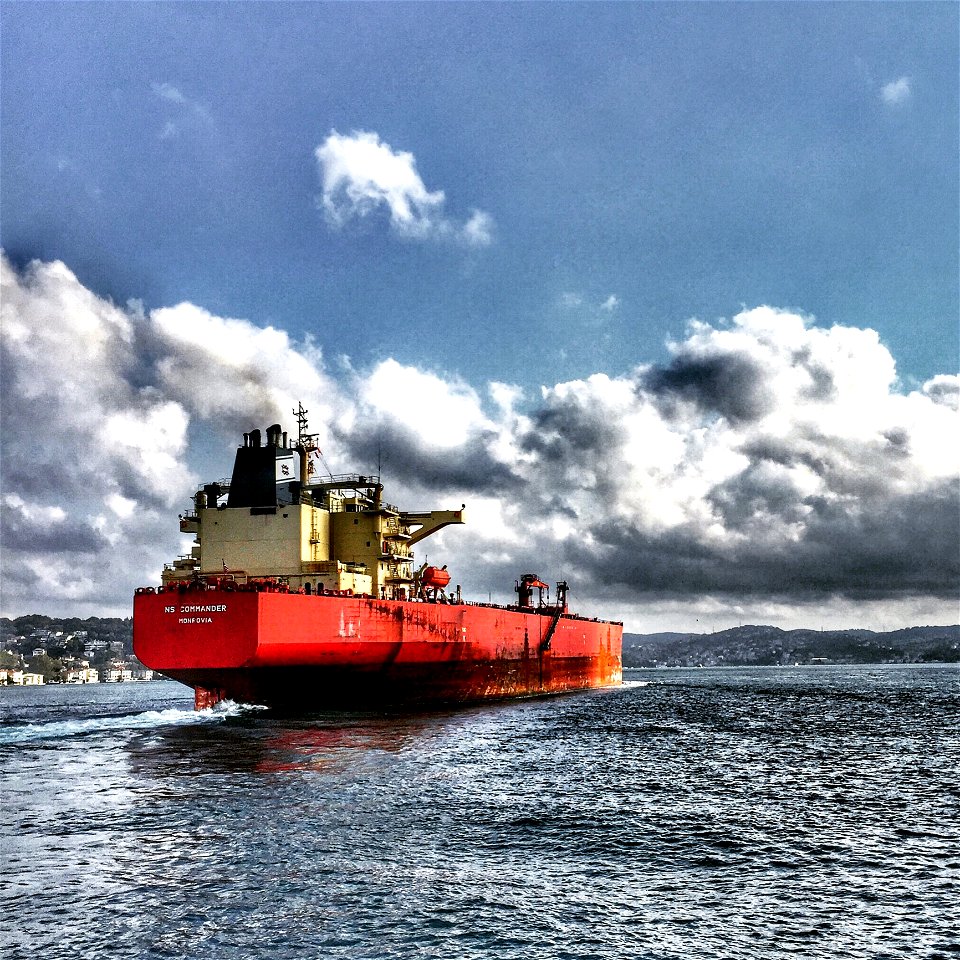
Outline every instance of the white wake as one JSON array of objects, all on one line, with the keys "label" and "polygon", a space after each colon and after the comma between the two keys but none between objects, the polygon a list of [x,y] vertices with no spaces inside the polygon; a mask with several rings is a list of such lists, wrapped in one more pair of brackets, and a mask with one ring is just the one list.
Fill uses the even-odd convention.
[{"label": "white wake", "polygon": [[23,743],[51,739],[61,739],[110,731],[135,730],[146,730],[169,726],[185,726],[209,723],[219,723],[228,718],[265,708],[224,700],[213,707],[197,711],[192,709],[178,708],[145,711],[137,714],[95,717],[30,724],[16,724],[0,730],[0,745]]}]

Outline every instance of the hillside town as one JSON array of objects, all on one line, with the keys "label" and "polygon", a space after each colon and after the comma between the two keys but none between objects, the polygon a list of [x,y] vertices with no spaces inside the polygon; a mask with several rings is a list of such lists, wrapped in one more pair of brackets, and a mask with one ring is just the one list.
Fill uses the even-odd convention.
[{"label": "hillside town", "polygon": [[132,625],[129,619],[99,618],[59,620],[32,614],[12,620],[0,619],[0,686],[30,686],[46,684],[77,684],[131,682],[159,679],[134,656],[132,648]]}]

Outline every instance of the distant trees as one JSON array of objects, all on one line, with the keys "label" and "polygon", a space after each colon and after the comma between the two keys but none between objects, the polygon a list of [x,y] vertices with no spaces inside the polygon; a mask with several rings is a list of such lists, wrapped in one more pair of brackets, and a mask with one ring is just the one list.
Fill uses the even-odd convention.
[{"label": "distant trees", "polygon": [[[24,660],[31,658],[34,650],[40,648],[45,649],[47,661],[42,669],[27,668],[32,672],[43,673],[47,682],[59,672],[52,665],[60,660],[83,657],[98,665],[115,656],[129,656],[132,652],[132,620],[128,618],[57,618],[36,614],[31,614],[15,618],[0,618],[0,640],[8,658],[12,656],[14,661],[10,666],[19,668]],[[84,649],[92,644],[95,648],[91,655],[84,655]]]},{"label": "distant trees", "polygon": [[45,683],[56,682],[63,680],[64,668],[62,661],[44,654],[30,658],[27,664],[26,671],[32,673],[42,674]]}]

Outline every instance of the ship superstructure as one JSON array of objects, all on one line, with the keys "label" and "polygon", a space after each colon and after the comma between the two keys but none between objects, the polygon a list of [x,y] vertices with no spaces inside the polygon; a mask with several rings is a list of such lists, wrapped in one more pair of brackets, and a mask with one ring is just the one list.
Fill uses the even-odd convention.
[{"label": "ship superstructure", "polygon": [[350,591],[380,599],[406,600],[421,592],[422,580],[414,566],[413,545],[448,525],[464,523],[464,509],[408,513],[385,501],[379,475],[324,475],[315,438],[306,432],[306,413],[301,406],[297,412],[301,428],[296,444],[292,445],[279,423],[267,428],[264,439],[258,429],[245,434],[243,445],[237,451],[231,480],[205,484],[194,496],[193,510],[180,518],[180,531],[196,537],[190,553],[169,565],[163,572],[163,585],[172,586],[228,573],[238,584],[262,577],[276,578],[294,592]]},{"label": "ship superstructure", "polygon": [[180,517],[180,531],[195,536],[190,552],[165,567],[160,588],[139,588],[134,599],[134,645],[138,656],[147,666],[195,687],[198,708],[228,698],[291,710],[468,701],[559,692],[620,683],[622,624],[578,617],[567,610],[567,584],[559,583],[552,603],[548,585],[531,573],[516,580],[517,603],[510,606],[464,602],[459,584],[451,591],[448,569],[416,563],[413,546],[448,525],[464,523],[464,509],[409,512],[385,501],[379,475],[332,475],[326,470],[301,405],[296,412],[300,431],[293,445],[279,424],[244,434],[230,480],[204,484],[194,497],[191,511]]}]

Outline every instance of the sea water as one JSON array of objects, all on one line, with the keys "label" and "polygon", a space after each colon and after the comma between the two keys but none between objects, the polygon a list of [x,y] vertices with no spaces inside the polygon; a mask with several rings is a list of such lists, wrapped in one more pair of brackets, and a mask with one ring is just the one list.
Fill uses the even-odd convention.
[{"label": "sea water", "polygon": [[466,958],[952,958],[960,956],[960,670],[955,667],[881,666],[629,671],[623,688],[450,711],[394,715],[330,713],[292,720],[232,704],[195,714],[187,688],[170,682],[0,689],[0,789],[3,877],[0,905],[0,951],[7,958]]}]

